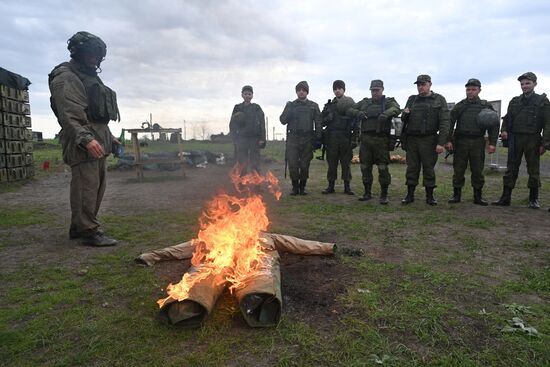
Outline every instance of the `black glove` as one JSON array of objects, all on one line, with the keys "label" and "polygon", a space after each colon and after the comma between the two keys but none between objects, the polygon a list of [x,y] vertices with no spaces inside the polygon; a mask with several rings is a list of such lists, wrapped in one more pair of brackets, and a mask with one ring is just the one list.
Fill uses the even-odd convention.
[{"label": "black glove", "polygon": [[260,149],[264,149],[266,146],[266,141],[264,140],[259,140],[257,144]]}]

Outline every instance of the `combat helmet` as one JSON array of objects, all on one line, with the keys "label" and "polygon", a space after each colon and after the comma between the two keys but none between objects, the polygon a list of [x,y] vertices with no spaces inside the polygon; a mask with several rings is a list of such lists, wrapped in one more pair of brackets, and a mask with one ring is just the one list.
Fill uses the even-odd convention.
[{"label": "combat helmet", "polygon": [[500,119],[498,113],[493,110],[489,108],[483,108],[479,113],[476,120],[479,127],[484,130],[494,128],[500,126]]},{"label": "combat helmet", "polygon": [[106,44],[98,37],[88,32],[80,31],[75,34],[67,41],[68,45],[68,49],[70,52],[70,57],[80,62],[81,62],[84,55],[94,55],[98,56],[98,60],[97,67],[99,68],[101,61],[103,61],[106,55]]}]

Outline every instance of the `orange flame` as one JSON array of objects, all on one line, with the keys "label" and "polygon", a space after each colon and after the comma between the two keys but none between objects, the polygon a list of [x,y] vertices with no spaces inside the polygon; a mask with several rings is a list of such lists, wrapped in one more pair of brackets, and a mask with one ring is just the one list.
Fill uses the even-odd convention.
[{"label": "orange flame", "polygon": [[184,274],[180,282],[176,284],[168,284],[167,289],[168,297],[156,301],[161,308],[170,299],[181,301],[187,298],[194,285],[211,276],[221,275],[221,279],[230,283],[230,291],[243,287],[245,278],[262,266],[269,266],[259,240],[261,231],[266,231],[269,223],[263,198],[256,192],[264,185],[278,200],[281,194],[277,178],[269,171],[264,177],[255,172],[240,177],[240,167],[235,166],[230,174],[235,189],[240,193],[245,193],[246,197],[238,197],[223,193],[218,194],[208,203],[199,220],[200,228],[197,239],[194,239],[196,246],[191,262],[197,271]]}]

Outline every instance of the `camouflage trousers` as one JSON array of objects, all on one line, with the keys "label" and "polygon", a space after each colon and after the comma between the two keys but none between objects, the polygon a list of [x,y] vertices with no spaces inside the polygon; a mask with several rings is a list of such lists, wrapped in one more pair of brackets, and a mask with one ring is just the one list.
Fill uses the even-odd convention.
[{"label": "camouflage trousers", "polygon": [[351,139],[350,134],[346,131],[331,131],[327,137],[327,148],[326,157],[328,165],[327,178],[328,181],[336,181],[337,177],[337,171],[338,163],[340,163],[341,169],[341,178],[345,181],[351,181],[352,176],[350,167],[353,151],[351,148]]},{"label": "camouflage trousers", "polygon": [[506,171],[503,177],[503,184],[507,187],[514,188],[517,180],[522,158],[524,156],[527,164],[528,180],[527,188],[537,188],[541,186],[540,177],[540,156],[539,151],[541,143],[541,138],[540,134],[509,134],[509,141],[507,167]]},{"label": "camouflage trousers", "polygon": [[71,211],[71,231],[83,235],[90,235],[94,233],[100,225],[97,216],[103,197],[106,186],[106,157],[98,160],[86,161],[71,166],[70,201]]},{"label": "camouflage trousers", "polygon": [[483,189],[485,181],[483,172],[485,159],[485,150],[486,142],[484,137],[471,137],[457,136],[455,140],[453,160],[453,187],[458,188],[462,188],[465,183],[465,173],[469,163],[470,167],[471,173],[471,186],[475,189]]},{"label": "camouflage trousers", "polygon": [[407,166],[406,171],[406,184],[409,185],[418,186],[420,171],[422,168],[423,178],[423,186],[428,187],[435,187],[436,185],[435,165],[437,161],[438,156],[435,150],[437,143],[438,136],[436,135],[414,136],[408,135],[407,139],[406,162]]},{"label": "camouflage trousers", "polygon": [[389,186],[391,183],[391,175],[389,171],[390,156],[388,148],[389,146],[389,136],[372,135],[362,134],[361,137],[360,151],[359,153],[362,178],[363,183],[370,186],[373,182],[373,176],[372,172],[374,163],[378,166],[379,179],[380,186]]},{"label": "camouflage trousers", "polygon": [[260,148],[258,147],[258,143],[259,137],[239,137],[235,143],[235,157],[236,161],[240,166],[242,170],[242,175],[249,173],[253,171],[260,172],[260,162],[261,158],[260,153]]},{"label": "camouflage trousers", "polygon": [[286,156],[288,163],[289,173],[291,180],[307,180],[309,177],[309,169],[310,163],[313,158],[313,135],[305,136],[298,136],[289,134],[287,138],[286,151]]}]

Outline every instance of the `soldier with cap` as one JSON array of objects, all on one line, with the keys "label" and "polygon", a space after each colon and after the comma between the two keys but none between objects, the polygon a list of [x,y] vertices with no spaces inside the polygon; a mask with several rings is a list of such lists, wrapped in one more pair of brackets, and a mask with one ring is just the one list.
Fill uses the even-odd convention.
[{"label": "soldier with cap", "polygon": [[241,94],[243,102],[234,106],[231,117],[230,124],[230,134],[233,140],[235,148],[235,158],[241,169],[241,174],[244,175],[253,171],[260,172],[260,149],[264,149],[266,145],[266,133],[264,113],[259,105],[255,103],[251,103],[253,96],[253,88],[246,84],[242,89]]},{"label": "soldier with cap", "polygon": [[347,115],[348,110],[353,107],[355,103],[352,98],[344,95],[345,91],[345,83],[341,80],[337,80],[333,82],[333,90],[335,97],[327,102],[324,107],[322,114],[323,126],[326,126],[325,133],[325,140],[327,147],[326,157],[328,165],[327,177],[328,185],[326,189],[321,192],[324,194],[331,194],[335,192],[335,182],[337,178],[337,168],[339,162],[341,167],[341,176],[344,183],[344,192],[349,195],[354,195],[350,185],[352,176],[350,167],[353,154],[353,150],[357,145],[358,128],[356,128],[355,119]]},{"label": "soldier with cap", "polygon": [[309,176],[309,169],[310,163],[313,158],[313,150],[319,148],[321,144],[322,123],[320,110],[318,104],[308,99],[309,87],[307,81],[300,81],[295,88],[298,99],[287,103],[280,117],[281,123],[287,126],[287,135],[285,156],[288,162],[290,176],[292,184],[292,190],[290,195],[306,195],[305,187]]},{"label": "soldier with cap", "polygon": [[374,164],[378,165],[379,181],[381,187],[380,198],[379,200],[380,204],[388,204],[388,188],[391,182],[391,176],[389,170],[389,166],[390,160],[389,151],[393,149],[390,145],[390,137],[392,118],[397,116],[401,113],[400,106],[393,97],[387,97],[383,94],[384,90],[384,85],[382,80],[372,80],[370,86],[371,94],[371,98],[365,98],[356,104],[348,113],[349,115],[360,118],[360,153],[359,153],[364,191],[363,195],[358,201],[366,201],[372,198],[371,190],[373,181],[372,169]]},{"label": "soldier with cap", "polygon": [[407,169],[406,174],[407,194],[402,201],[403,205],[414,202],[414,195],[415,189],[418,184],[420,171],[422,168],[423,174],[423,183],[426,193],[426,203],[433,206],[438,204],[433,194],[436,184],[435,165],[439,154],[443,152],[449,130],[449,113],[446,100],[443,96],[431,91],[432,82],[430,75],[419,75],[415,83],[417,86],[418,94],[409,97],[402,115],[403,127],[402,140],[405,144]]},{"label": "soldier with cap", "polygon": [[64,162],[71,167],[70,199],[71,213],[71,223],[69,233],[71,239],[80,238],[85,245],[98,246],[114,246],[119,242],[106,236],[102,230],[97,216],[106,187],[106,158],[111,153],[113,143],[119,144],[118,140],[112,136],[108,123],[112,120],[120,120],[115,92],[103,84],[98,75],[101,63],[106,55],[106,45],[100,38],[90,33],[82,31],[72,36],[68,41],[71,60],[57,65],[49,75],[48,81],[51,94],[51,107],[61,127],[59,138],[62,148]]},{"label": "soldier with cap", "polygon": [[536,209],[541,208],[538,199],[540,183],[540,157],[546,149],[550,149],[550,103],[545,94],[540,95],[534,92],[537,82],[537,76],[531,72],[527,72],[518,77],[523,94],[513,98],[509,103],[506,116],[503,120],[501,131],[501,136],[503,143],[508,145],[508,151],[507,168],[503,178],[503,192],[498,201],[491,203],[500,206],[509,206],[511,202],[511,195],[517,179],[522,157],[524,156],[527,164],[529,196],[529,208]]},{"label": "soldier with cap", "polygon": [[489,204],[482,197],[482,190],[485,182],[483,173],[486,146],[485,133],[488,132],[489,144],[487,148],[489,154],[495,153],[500,119],[490,103],[478,97],[481,90],[481,84],[478,79],[472,78],[465,83],[466,91],[466,97],[454,106],[450,113],[450,128],[448,142],[445,147],[449,151],[454,151],[453,164],[454,173],[453,178],[453,195],[447,202],[452,203],[460,203],[462,190],[465,183],[465,172],[469,162],[471,173],[471,182],[474,192],[474,204],[485,206]]}]

